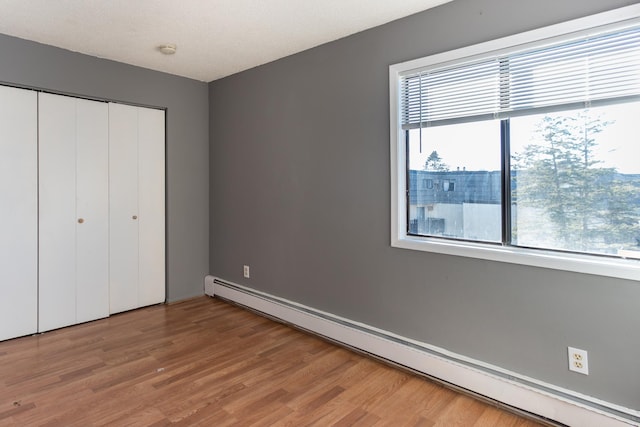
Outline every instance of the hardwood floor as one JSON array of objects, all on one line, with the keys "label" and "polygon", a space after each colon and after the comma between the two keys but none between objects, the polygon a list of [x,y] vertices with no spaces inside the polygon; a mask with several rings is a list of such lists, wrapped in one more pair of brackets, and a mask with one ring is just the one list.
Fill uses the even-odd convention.
[{"label": "hardwood floor", "polygon": [[394,368],[219,300],[203,297],[171,305],[154,306],[39,335],[0,342],[0,425],[33,426],[148,425],[221,426],[279,425],[286,426],[508,426],[531,427],[540,425],[411,374]]}]

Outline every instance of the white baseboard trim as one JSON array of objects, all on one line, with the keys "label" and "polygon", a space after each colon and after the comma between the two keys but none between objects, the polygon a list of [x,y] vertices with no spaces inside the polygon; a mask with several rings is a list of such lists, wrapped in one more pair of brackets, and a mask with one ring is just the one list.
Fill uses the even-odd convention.
[{"label": "white baseboard trim", "polygon": [[213,283],[213,291],[207,295],[216,296],[237,303],[296,326],[403,366],[513,407],[569,426],[592,427],[617,427],[633,425],[640,426],[640,411],[626,408],[528,377],[389,332],[258,291],[212,276],[207,276],[204,283]]},{"label": "white baseboard trim", "polygon": [[210,275],[206,275],[204,279],[204,294],[212,297],[215,295],[214,282],[214,277]]}]

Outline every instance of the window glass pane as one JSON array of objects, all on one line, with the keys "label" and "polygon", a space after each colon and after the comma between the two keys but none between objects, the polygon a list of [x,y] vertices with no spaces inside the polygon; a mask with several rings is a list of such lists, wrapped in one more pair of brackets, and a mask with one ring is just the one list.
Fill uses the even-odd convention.
[{"label": "window glass pane", "polygon": [[521,246],[633,257],[640,257],[640,103],[625,103],[588,109],[521,117],[511,119],[512,204],[512,243]]},{"label": "window glass pane", "polygon": [[409,215],[408,234],[434,236],[490,242],[501,242],[501,216],[500,123],[494,120],[408,130],[409,192]]}]

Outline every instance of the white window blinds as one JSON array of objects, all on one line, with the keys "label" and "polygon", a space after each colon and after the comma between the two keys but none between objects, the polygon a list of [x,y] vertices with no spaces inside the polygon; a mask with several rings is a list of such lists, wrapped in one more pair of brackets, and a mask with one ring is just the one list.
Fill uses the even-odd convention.
[{"label": "white window blinds", "polygon": [[512,116],[564,109],[582,108],[598,104],[640,99],[640,24],[630,28],[527,49],[497,54],[475,61],[458,63],[450,66],[423,69],[407,73],[400,80],[400,108],[402,128],[406,129]]}]

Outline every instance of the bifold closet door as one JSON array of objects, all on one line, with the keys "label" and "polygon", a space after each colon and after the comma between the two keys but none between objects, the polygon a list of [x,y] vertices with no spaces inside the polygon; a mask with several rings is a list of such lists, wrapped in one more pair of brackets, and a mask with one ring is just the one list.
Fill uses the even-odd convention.
[{"label": "bifold closet door", "polygon": [[39,102],[39,176],[40,202],[39,215],[40,233],[39,256],[39,332],[109,316],[108,267],[109,263],[108,219],[108,104],[64,96],[40,93]]},{"label": "bifold closet door", "polygon": [[165,132],[164,111],[160,110],[117,104],[109,104],[110,222],[110,313],[116,313],[165,301]]},{"label": "bifold closet door", "polygon": [[37,252],[38,248],[37,233],[38,229],[37,208],[37,93],[33,91],[0,86],[0,341],[37,332]]}]

